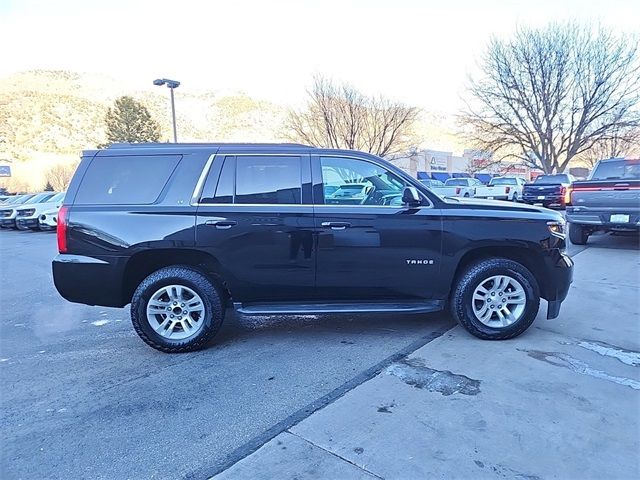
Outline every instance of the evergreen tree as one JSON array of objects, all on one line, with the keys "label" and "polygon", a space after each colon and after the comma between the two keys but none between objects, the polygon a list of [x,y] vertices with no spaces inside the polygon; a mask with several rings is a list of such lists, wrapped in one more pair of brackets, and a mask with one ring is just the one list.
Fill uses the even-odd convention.
[{"label": "evergreen tree", "polygon": [[127,96],[123,96],[115,100],[114,106],[109,109],[105,118],[107,134],[107,145],[114,143],[134,143],[155,142],[159,141],[160,135],[160,128],[157,122],[153,119],[145,106],[131,97]]},{"label": "evergreen tree", "polygon": [[51,181],[47,181],[46,185],[45,186],[44,191],[54,191],[54,188],[50,182]]}]

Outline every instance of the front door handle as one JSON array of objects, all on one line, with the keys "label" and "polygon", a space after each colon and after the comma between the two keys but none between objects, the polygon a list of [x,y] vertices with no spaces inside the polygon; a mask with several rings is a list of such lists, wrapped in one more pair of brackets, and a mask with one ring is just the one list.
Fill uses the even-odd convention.
[{"label": "front door handle", "polygon": [[351,227],[351,223],[347,222],[322,222],[321,225],[323,227],[328,227],[332,229],[333,230],[343,230],[347,228],[347,227]]},{"label": "front door handle", "polygon": [[233,226],[237,225],[237,221],[229,220],[207,220],[206,222],[205,220],[205,225],[215,226],[218,229],[228,229],[232,227]]}]

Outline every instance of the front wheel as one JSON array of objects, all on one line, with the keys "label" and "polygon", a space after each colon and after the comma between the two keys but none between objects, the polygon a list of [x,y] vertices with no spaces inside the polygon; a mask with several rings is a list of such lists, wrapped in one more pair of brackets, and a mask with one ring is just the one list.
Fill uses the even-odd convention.
[{"label": "front wheel", "polygon": [[201,349],[218,331],[222,323],[225,312],[221,295],[210,279],[200,272],[190,267],[177,265],[163,268],[151,274],[140,283],[133,296],[131,304],[131,317],[134,328],[143,341],[153,348],[168,353],[186,352]]},{"label": "front wheel", "polygon": [[516,203],[519,201],[518,194],[516,193],[515,192],[512,198],[512,201]]},{"label": "front wheel", "polygon": [[451,305],[453,316],[467,331],[478,338],[490,340],[502,340],[516,337],[526,330],[533,322],[538,312],[540,299],[539,287],[532,273],[520,263],[508,259],[496,258],[483,260],[471,265],[458,279],[452,294]]}]

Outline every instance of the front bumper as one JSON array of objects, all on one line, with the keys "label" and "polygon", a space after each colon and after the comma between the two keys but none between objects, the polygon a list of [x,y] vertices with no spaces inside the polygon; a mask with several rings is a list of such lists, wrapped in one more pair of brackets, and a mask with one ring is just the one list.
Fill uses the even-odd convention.
[{"label": "front bumper", "polygon": [[15,221],[16,227],[19,228],[38,228],[39,225],[38,218],[23,218],[17,217]]},{"label": "front bumper", "polygon": [[0,220],[0,227],[5,228],[16,228],[16,223],[15,218],[3,218],[1,219]]},{"label": "front bumper", "polygon": [[98,258],[78,255],[64,254],[58,254],[52,262],[53,276],[55,287],[63,298],[75,303],[113,307],[122,307],[129,302],[124,300],[123,285],[123,275],[126,259],[122,257],[102,257]]}]

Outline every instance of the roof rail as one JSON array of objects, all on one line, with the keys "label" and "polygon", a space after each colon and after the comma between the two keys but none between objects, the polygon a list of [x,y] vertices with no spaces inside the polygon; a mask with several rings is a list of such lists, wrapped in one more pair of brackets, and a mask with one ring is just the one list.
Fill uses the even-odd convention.
[{"label": "roof rail", "polygon": [[266,146],[294,147],[317,148],[312,146],[303,144],[295,143],[235,143],[231,142],[227,143],[223,142],[209,143],[205,142],[183,143],[182,142],[174,143],[146,142],[148,143],[114,143],[108,146],[107,149],[130,148],[147,148],[152,147],[156,148],[161,147],[191,146],[198,147],[222,147],[229,146],[233,147],[248,146],[248,147],[255,146],[257,147]]}]

